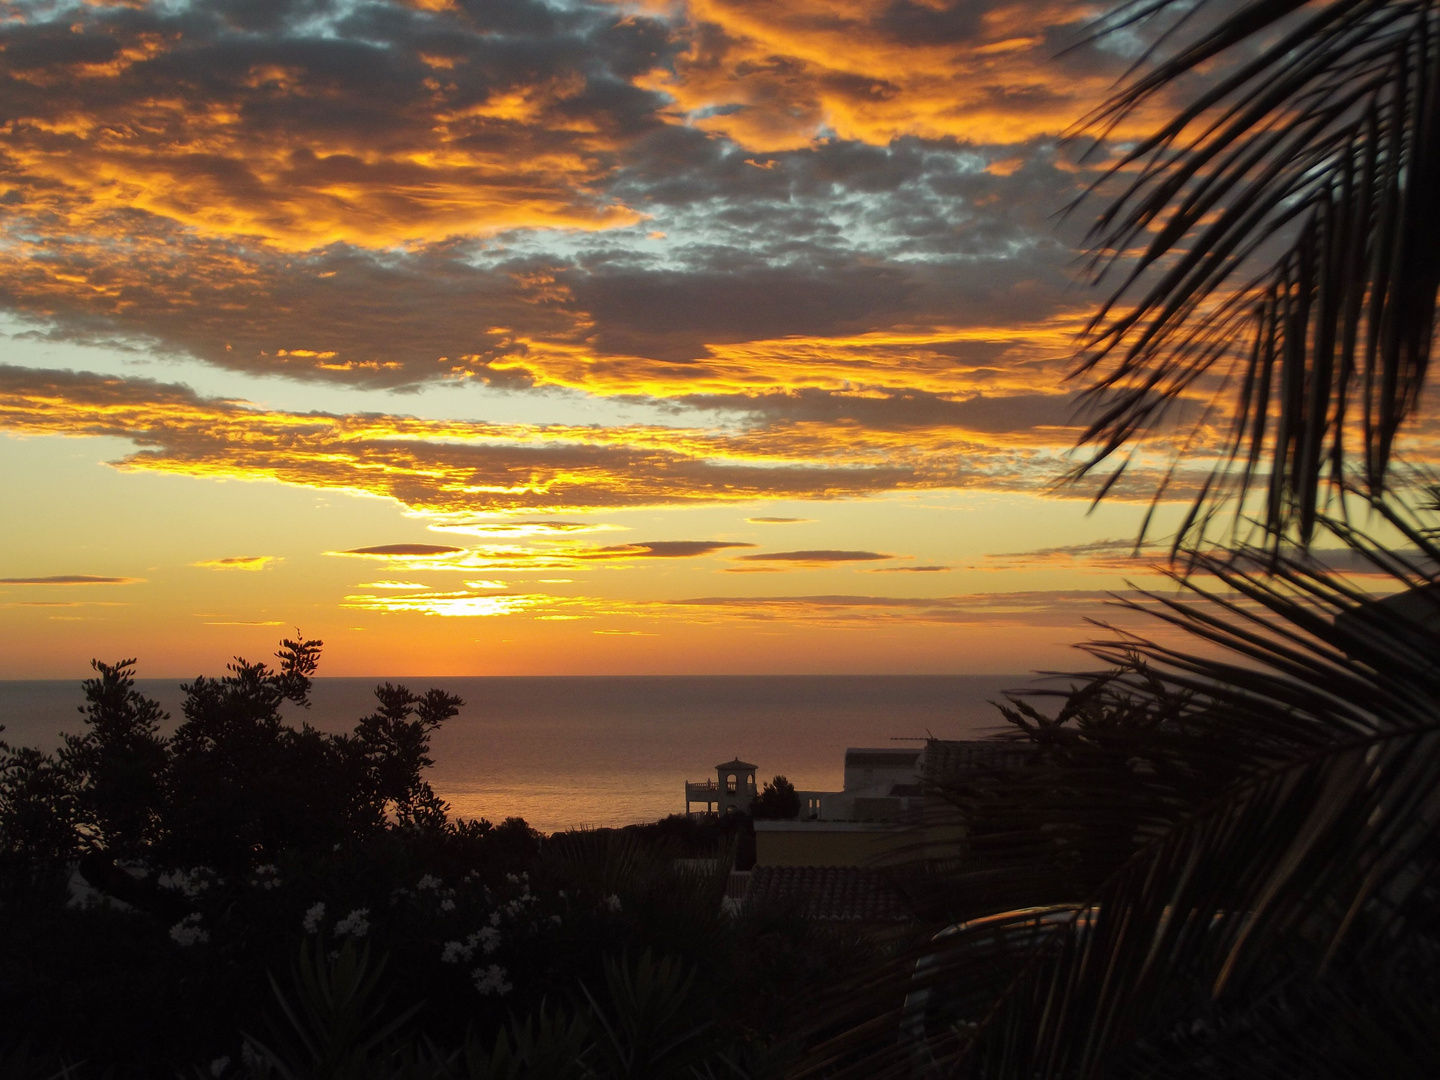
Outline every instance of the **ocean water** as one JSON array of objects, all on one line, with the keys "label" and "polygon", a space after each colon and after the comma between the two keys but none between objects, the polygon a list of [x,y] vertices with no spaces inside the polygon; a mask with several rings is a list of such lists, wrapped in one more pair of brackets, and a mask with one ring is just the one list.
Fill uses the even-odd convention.
[{"label": "ocean water", "polygon": [[[496,677],[396,679],[418,692],[436,686],[462,697],[466,706],[433,736],[431,783],[458,816],[496,820],[517,814],[542,831],[651,821],[684,809],[684,781],[714,778],[714,764],[737,757],[757,763],[762,780],[782,773],[803,790],[839,789],[847,746],[903,746],[905,739],[977,737],[1003,723],[990,702],[1006,690],[1031,684],[1031,676],[1009,676],[936,676]],[[55,748],[62,732],[80,731],[83,696],[77,681],[0,681],[0,737],[11,744]],[[287,706],[286,719],[337,733],[372,711],[375,678],[317,678],[309,711]],[[138,687],[178,717],[182,697],[179,680],[139,680]]]}]

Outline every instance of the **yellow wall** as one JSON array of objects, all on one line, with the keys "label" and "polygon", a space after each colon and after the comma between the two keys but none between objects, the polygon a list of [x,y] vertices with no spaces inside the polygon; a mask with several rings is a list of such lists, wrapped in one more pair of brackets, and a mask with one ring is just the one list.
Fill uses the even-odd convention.
[{"label": "yellow wall", "polygon": [[856,866],[867,865],[889,852],[896,851],[914,840],[899,829],[884,831],[817,831],[797,830],[756,832],[757,866]]}]

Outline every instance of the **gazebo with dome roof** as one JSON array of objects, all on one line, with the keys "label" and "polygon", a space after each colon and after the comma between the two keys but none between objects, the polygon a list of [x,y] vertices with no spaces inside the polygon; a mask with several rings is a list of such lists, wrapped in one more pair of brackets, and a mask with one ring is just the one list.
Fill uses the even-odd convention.
[{"label": "gazebo with dome roof", "polygon": [[758,766],[741,760],[736,758],[716,766],[716,779],[702,782],[686,781],[686,814],[690,813],[692,803],[704,803],[704,812],[725,814],[732,811],[746,811],[757,794],[756,777]]}]

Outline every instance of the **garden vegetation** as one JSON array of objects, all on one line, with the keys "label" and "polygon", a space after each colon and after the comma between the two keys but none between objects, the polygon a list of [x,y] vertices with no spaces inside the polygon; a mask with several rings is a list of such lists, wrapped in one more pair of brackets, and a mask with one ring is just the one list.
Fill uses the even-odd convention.
[{"label": "garden vegetation", "polygon": [[306,706],[322,643],[298,638],[283,642],[274,667],[237,660],[224,676],[188,683],[178,725],[134,687],[134,661],[95,664],[96,677],[84,683],[83,727],[52,754],[33,748],[0,747],[0,1076],[425,1077],[689,1077],[699,1066],[728,1076],[778,1070],[799,1002],[814,998],[833,974],[872,963],[877,947],[854,933],[826,930],[782,909],[727,917],[720,900],[744,832],[742,819],[704,824],[678,817],[648,827],[541,836],[521,821],[454,820],[426,781],[430,735],[462,702],[436,689],[420,695],[390,683],[376,687],[376,709],[343,735],[285,722],[282,705]]}]

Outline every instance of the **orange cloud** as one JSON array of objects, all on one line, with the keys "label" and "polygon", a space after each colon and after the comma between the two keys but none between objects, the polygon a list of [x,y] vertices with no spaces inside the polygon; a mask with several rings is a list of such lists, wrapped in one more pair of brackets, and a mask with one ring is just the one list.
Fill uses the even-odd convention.
[{"label": "orange cloud", "polygon": [[948,4],[886,0],[690,0],[685,9],[691,28],[690,45],[671,69],[654,69],[640,84],[672,96],[674,119],[732,139],[749,150],[772,153],[798,148],[825,136],[883,145],[906,136],[1004,145],[1039,136],[1056,136],[1113,90],[1115,69],[1090,53],[1069,57],[1056,56],[1101,9],[1056,2],[968,2]]},{"label": "orange cloud", "polygon": [[[647,425],[593,426],[498,424],[367,414],[287,413],[197,396],[182,386],[0,366],[0,429],[39,434],[100,435],[132,439],[142,448],[116,463],[118,467],[202,476],[260,479],[385,496],[440,519],[466,521],[477,513],[857,496],[887,491],[959,488],[1042,491],[1063,468],[1063,444],[1012,439],[981,441],[947,428],[869,429],[857,424],[806,422],[728,431]],[[1156,476],[1140,467],[1115,495],[1147,497]],[[446,545],[426,545],[423,553],[402,544],[388,555],[446,557]],[[1203,474],[1184,474],[1172,488],[1173,497],[1184,498]],[[370,548],[353,554],[388,557],[385,548]]]},{"label": "orange cloud", "polygon": [[[734,398],[738,407],[769,395],[822,395],[863,406],[867,397],[915,393],[955,402],[1029,394],[1051,397],[1049,423],[1064,423],[1066,398],[1058,383],[1085,313],[1073,300],[1062,303],[1056,272],[1039,262],[985,259],[960,277],[922,266],[890,270],[885,292],[860,319],[853,310],[875,292],[861,265],[823,278],[784,267],[757,274],[655,271],[641,281],[571,268],[529,273],[471,266],[464,251],[439,245],[383,256],[339,248],[292,259],[252,244],[205,237],[154,217],[73,212],[36,193],[9,212],[0,259],[0,300],[34,317],[37,333],[97,342],[125,341],[182,352],[231,369],[381,387],[473,379],[514,387],[564,388],[602,396],[647,396],[666,399]],[[943,287],[947,301],[923,300]],[[1013,241],[985,234],[988,246]],[[864,262],[863,253],[848,253],[846,263]]]},{"label": "orange cloud", "polygon": [[[550,596],[532,593],[483,594],[468,590],[418,592],[402,596],[350,595],[343,602],[346,608],[382,613],[426,614],[449,618],[488,618],[521,615],[543,621],[577,621],[603,619],[613,623],[599,633],[644,633],[647,629],[673,622],[689,625],[767,622],[842,627],[891,624],[1050,627],[1074,630],[1095,619],[1118,623],[1132,622],[1137,616],[1116,606],[1113,593],[1095,590],[1054,590],[919,597],[836,594],[773,596],[710,596],[668,600],[638,601],[588,596]],[[615,620],[638,620],[641,627],[614,626]],[[1125,593],[1132,600],[1139,594]]]},{"label": "orange cloud", "polygon": [[[177,18],[147,7],[122,18],[103,6],[73,16],[73,23],[9,27],[0,62],[8,106],[4,141],[9,178],[73,221],[114,213],[151,213],[211,236],[260,238],[279,249],[302,251],[344,241],[382,248],[426,238],[527,228],[598,229],[642,219],[599,189],[621,140],[620,117],[588,103],[585,75],[542,32],[534,64],[485,64],[497,50],[480,34],[455,34],[461,54],[423,50],[423,25],[391,27],[392,41],[256,32],[243,49],[228,44],[224,26],[202,10]],[[430,21],[444,23],[459,19],[436,11]]]},{"label": "orange cloud", "polygon": [[[578,568],[588,562],[633,562],[638,560],[696,558],[731,549],[754,547],[749,543],[706,540],[676,540],[654,541],[596,547],[576,544],[565,539],[545,538],[542,546],[495,545],[468,549],[421,544],[397,544],[374,548],[326,552],[331,555],[388,559],[408,571],[548,571]],[[366,587],[392,589],[427,587],[403,582],[381,581]],[[501,588],[502,582],[465,582],[470,587]]]},{"label": "orange cloud", "polygon": [[[1057,392],[1054,369],[1062,365],[1082,324],[1078,315],[1066,313],[1026,325],[949,327],[907,331],[872,331],[841,337],[794,337],[706,345],[703,355],[679,364],[636,355],[605,355],[585,343],[567,343],[522,336],[502,338],[490,370],[521,373],[534,385],[567,387],[597,394],[640,394],[664,398],[697,395],[747,395],[815,389],[841,395],[888,389],[947,395],[969,395],[981,387],[995,393]],[[954,355],[958,347],[986,346],[984,360],[968,363]]]}]

